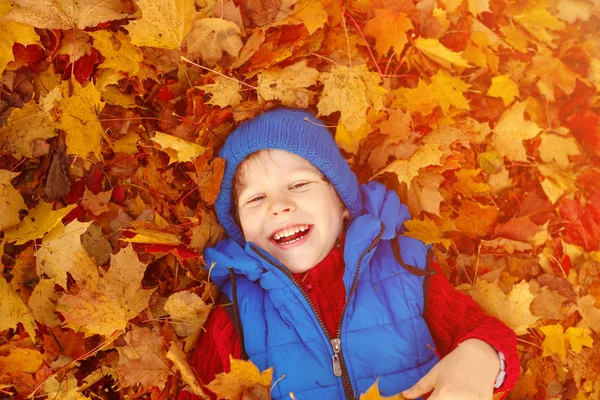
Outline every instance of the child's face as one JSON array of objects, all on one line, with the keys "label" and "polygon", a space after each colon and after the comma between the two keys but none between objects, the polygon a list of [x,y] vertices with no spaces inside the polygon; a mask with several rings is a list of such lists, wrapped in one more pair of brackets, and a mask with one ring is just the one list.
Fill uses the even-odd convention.
[{"label": "child's face", "polygon": [[294,274],[306,271],[318,264],[331,251],[342,231],[344,219],[350,214],[343,206],[333,186],[325,181],[321,173],[307,160],[287,151],[271,149],[261,151],[257,156],[245,162],[240,169],[242,187],[238,189],[237,209],[242,230],[246,241],[252,242],[266,250],[281,262]]}]

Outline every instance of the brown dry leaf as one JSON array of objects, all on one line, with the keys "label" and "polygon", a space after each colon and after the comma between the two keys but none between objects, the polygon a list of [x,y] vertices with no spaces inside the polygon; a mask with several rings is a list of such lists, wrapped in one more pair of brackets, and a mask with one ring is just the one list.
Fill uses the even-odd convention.
[{"label": "brown dry leaf", "polygon": [[555,320],[562,321],[563,319],[562,305],[567,299],[554,290],[552,290],[547,287],[542,287],[535,297],[531,304],[532,314],[544,320]]},{"label": "brown dry leaf", "polygon": [[95,194],[93,194],[86,186],[81,203],[83,207],[91,212],[95,215],[99,215],[110,210],[109,203],[112,195],[113,189]]},{"label": "brown dry leaf", "polygon": [[306,59],[285,68],[272,68],[258,74],[258,83],[257,92],[261,99],[265,101],[274,100],[280,100],[284,106],[296,108],[306,108],[312,103],[315,92],[305,89],[316,84],[319,76],[319,71],[313,68],[308,67]]},{"label": "brown dry leaf", "polygon": [[68,173],[69,165],[69,158],[66,156],[64,147],[59,147],[53,157],[50,166],[46,180],[45,190],[45,194],[48,199],[53,200],[61,199],[69,193],[70,189],[70,182]]},{"label": "brown dry leaf", "polygon": [[201,221],[199,226],[194,226],[190,229],[191,233],[189,247],[199,254],[202,254],[207,246],[213,246],[220,240],[225,237],[225,232],[223,228],[219,223],[216,216],[213,212],[202,209],[200,211],[200,217]]},{"label": "brown dry leaf", "polygon": [[128,321],[136,316],[147,307],[150,296],[156,289],[143,289],[141,283],[147,265],[139,262],[137,254],[129,245],[115,255],[111,255],[110,269],[106,272],[102,269],[98,269],[92,261],[82,252],[77,253],[78,258],[72,268],[79,275],[88,274],[88,278],[83,285],[78,285],[81,289],[78,294],[65,294],[58,300],[57,311],[64,315],[66,326],[78,331],[83,331],[86,337],[95,334],[99,334],[108,337],[116,331],[125,331]]},{"label": "brown dry leaf", "polygon": [[11,20],[34,26],[38,28],[70,30],[75,28],[83,30],[88,27],[93,27],[101,23],[127,17],[130,10],[123,7],[126,3],[119,0],[98,0],[94,2],[80,1],[82,2],[75,2],[71,0],[14,0],[13,2],[19,6],[5,17],[7,20]]},{"label": "brown dry leaf", "polygon": [[214,156],[214,159],[212,150],[198,157],[193,161],[197,173],[188,172],[188,176],[198,185],[198,191],[201,198],[206,204],[210,206],[213,205],[219,192],[222,179],[225,167],[225,160]]},{"label": "brown dry leaf", "polygon": [[469,293],[487,314],[497,317],[505,323],[519,335],[523,335],[528,333],[528,329],[534,326],[539,318],[531,314],[530,309],[530,305],[534,298],[529,289],[529,282],[523,281],[514,285],[508,296],[503,293],[497,283],[490,283],[483,280],[479,279],[474,287],[468,291]]},{"label": "brown dry leaf", "polygon": [[253,24],[259,27],[265,25],[281,21],[292,13],[291,9],[299,0],[273,0],[269,1],[259,0],[245,0],[241,3],[246,16],[251,20]]},{"label": "brown dry leaf", "polygon": [[166,352],[164,340],[158,333],[146,327],[139,327],[134,324],[124,337],[126,345],[121,347],[117,347],[119,354],[119,364],[115,370],[123,387],[128,387],[140,384],[143,391],[147,391],[156,386],[160,389],[164,388],[168,378],[171,373],[168,360],[166,356]]},{"label": "brown dry leaf", "polygon": [[227,374],[223,373],[218,374],[212,382],[206,387],[216,393],[218,397],[233,399],[240,399],[243,392],[256,386],[261,386],[268,390],[272,381],[273,368],[270,368],[262,372],[250,361],[237,360],[230,356],[231,371]]},{"label": "brown dry leaf", "polygon": [[217,18],[202,18],[194,21],[193,29],[187,37],[186,41],[188,52],[192,55],[200,55],[205,65],[214,66],[223,56],[224,52],[235,58],[237,58],[242,47],[241,34],[239,26],[233,22]]}]

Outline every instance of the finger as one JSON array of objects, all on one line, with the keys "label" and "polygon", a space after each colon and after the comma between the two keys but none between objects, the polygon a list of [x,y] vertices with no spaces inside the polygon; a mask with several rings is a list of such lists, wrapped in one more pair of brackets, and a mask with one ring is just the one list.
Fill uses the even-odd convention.
[{"label": "finger", "polygon": [[429,392],[434,389],[437,374],[434,372],[435,368],[423,377],[414,385],[410,388],[402,392],[402,396],[403,396],[409,399],[414,399],[419,397]]}]

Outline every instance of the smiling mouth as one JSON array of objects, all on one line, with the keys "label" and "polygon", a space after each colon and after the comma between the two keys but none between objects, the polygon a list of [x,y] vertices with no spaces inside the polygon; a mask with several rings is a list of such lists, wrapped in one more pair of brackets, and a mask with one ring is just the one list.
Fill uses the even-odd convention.
[{"label": "smiling mouth", "polygon": [[313,225],[308,225],[307,229],[296,232],[288,236],[284,236],[278,237],[275,235],[270,239],[278,245],[283,246],[290,245],[300,241],[303,239],[311,232]]}]

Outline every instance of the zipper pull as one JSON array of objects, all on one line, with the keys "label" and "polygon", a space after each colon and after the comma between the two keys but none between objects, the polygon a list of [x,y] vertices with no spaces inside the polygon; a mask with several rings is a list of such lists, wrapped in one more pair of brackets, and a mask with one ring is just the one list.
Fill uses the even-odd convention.
[{"label": "zipper pull", "polygon": [[341,340],[337,338],[333,338],[330,342],[334,352],[334,355],[332,356],[333,372],[336,377],[340,377],[342,375],[341,362],[340,364],[339,354],[341,350]]}]

